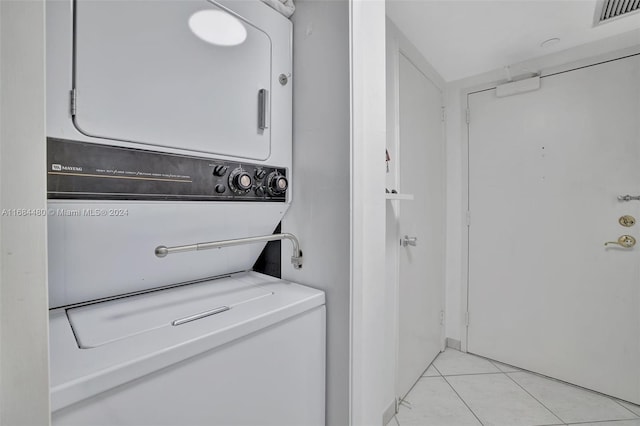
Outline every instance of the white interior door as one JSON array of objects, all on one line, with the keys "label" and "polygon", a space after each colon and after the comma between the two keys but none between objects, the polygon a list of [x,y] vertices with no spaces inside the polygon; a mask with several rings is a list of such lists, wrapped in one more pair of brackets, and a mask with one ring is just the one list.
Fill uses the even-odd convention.
[{"label": "white interior door", "polygon": [[400,53],[399,58],[399,186],[402,193],[414,194],[414,201],[403,201],[399,209],[399,229],[400,237],[416,238],[416,245],[399,246],[399,338],[397,387],[399,396],[404,397],[442,348],[442,322],[444,279],[444,233],[445,229],[444,206],[444,145],[442,127],[442,93],[413,63]]},{"label": "white interior door", "polygon": [[640,195],[640,55],[544,77],[539,91],[498,99],[493,90],[470,94],[469,155],[470,190],[468,351],[640,404],[640,247],[626,248],[604,244],[626,234],[640,239],[640,224],[625,228],[618,223],[621,216],[628,214],[640,220],[640,201],[618,201],[617,195]]}]

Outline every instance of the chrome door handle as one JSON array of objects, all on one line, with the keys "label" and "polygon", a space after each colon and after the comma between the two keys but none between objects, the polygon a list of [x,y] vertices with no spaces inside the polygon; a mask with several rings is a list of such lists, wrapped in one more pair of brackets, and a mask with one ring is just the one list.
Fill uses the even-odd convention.
[{"label": "chrome door handle", "polygon": [[401,244],[403,247],[410,246],[416,246],[417,244],[417,237],[408,237],[406,234],[401,240]]},{"label": "chrome door handle", "polygon": [[260,89],[258,93],[258,127],[261,131],[269,128],[270,117],[269,112],[270,104],[269,95],[269,91],[265,89]]},{"label": "chrome door handle", "polygon": [[626,194],[628,195],[620,195],[616,198],[620,201],[627,201],[636,200],[640,200],[640,196],[633,196]]},{"label": "chrome door handle", "polygon": [[628,235],[623,235],[619,237],[617,241],[613,242],[607,242],[606,241],[605,246],[612,245],[618,245],[625,248],[630,248],[634,247],[636,243],[636,239],[632,236]]}]

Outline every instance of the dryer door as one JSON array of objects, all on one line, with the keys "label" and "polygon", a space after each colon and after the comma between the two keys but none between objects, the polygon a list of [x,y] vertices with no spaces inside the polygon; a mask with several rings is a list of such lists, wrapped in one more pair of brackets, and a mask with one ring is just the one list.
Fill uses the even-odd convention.
[{"label": "dryer door", "polygon": [[75,5],[75,32],[74,73],[75,103],[74,122],[79,131],[89,136],[266,161],[270,154],[271,135],[269,123],[272,59],[272,40],[255,18],[250,22],[238,14],[214,2],[202,0],[134,1],[109,0],[76,0]]}]

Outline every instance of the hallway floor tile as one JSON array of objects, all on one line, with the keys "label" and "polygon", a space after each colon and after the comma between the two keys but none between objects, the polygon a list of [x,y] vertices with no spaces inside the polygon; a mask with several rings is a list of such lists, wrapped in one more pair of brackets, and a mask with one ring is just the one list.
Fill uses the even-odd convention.
[{"label": "hallway floor tile", "polygon": [[608,397],[558,381],[553,380],[527,372],[508,373],[508,376],[514,380],[535,398],[555,413],[566,423],[573,423],[614,420],[634,419],[636,415]]},{"label": "hallway floor tile", "polygon": [[441,353],[418,381],[400,406],[398,414],[389,425],[410,426],[536,426],[559,425],[605,426],[640,426],[640,406],[631,404],[568,384],[521,370],[511,366],[448,348],[445,352]]},{"label": "hallway floor tile", "polygon": [[492,373],[498,373],[501,371],[492,363],[486,359],[472,355],[463,353],[452,349],[448,349],[442,353],[434,360],[433,364],[443,376],[458,375]]},{"label": "hallway floor tile", "polygon": [[464,403],[456,394],[443,377],[430,377],[429,378],[420,380],[412,390],[412,394],[415,401],[429,401],[429,404],[418,403],[409,408],[402,405],[398,414],[398,421],[404,426],[420,426],[430,424],[452,424],[463,426],[480,426],[481,424],[469,410]]}]

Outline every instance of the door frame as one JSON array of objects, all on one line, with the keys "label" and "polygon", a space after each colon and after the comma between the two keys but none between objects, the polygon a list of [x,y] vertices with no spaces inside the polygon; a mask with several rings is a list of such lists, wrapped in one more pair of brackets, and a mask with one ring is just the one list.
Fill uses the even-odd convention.
[{"label": "door frame", "polygon": [[0,127],[0,209],[25,211],[21,216],[11,213],[0,216],[0,308],[2,320],[0,324],[1,343],[0,358],[0,424],[31,424],[48,425],[50,421],[49,312],[47,278],[47,183],[45,175],[47,160],[46,137],[46,5],[44,0],[26,2],[0,2],[0,92],[1,96]]},{"label": "door frame", "polygon": [[[387,40],[386,54],[387,60],[386,70],[387,85],[392,88],[387,93],[387,142],[392,160],[387,185],[391,182],[401,188],[400,173],[399,168],[394,166],[395,160],[400,158],[400,136],[399,117],[400,113],[399,92],[399,78],[400,56],[404,56],[408,60],[441,92],[443,108],[445,108],[446,83],[438,73],[425,59],[417,49],[388,17],[386,21],[387,33]],[[394,394],[397,402],[405,395],[399,395],[397,379],[399,370],[399,300],[400,252],[395,233],[391,238],[396,244],[386,243],[387,251],[386,255],[387,269],[386,278],[392,282],[392,302],[393,332]],[[445,273],[445,279],[442,283],[442,296],[441,305],[444,313],[446,302],[446,257],[442,266]],[[440,341],[441,350],[444,350],[446,339],[445,324],[443,319]],[[445,123],[443,119],[441,128],[445,153],[447,143],[445,129]],[[445,204],[443,208],[446,210],[446,161],[443,170],[445,184],[443,200]],[[402,201],[392,201],[395,205],[394,210],[398,216],[402,208]],[[389,248],[393,248],[390,253]]]},{"label": "door frame", "polygon": [[[482,91],[495,89],[498,84],[503,84],[507,80],[496,80],[496,73],[489,73],[485,75],[488,82],[464,88],[460,92],[460,113],[462,153],[462,234],[461,248],[462,258],[462,282],[460,294],[461,351],[467,352],[468,344],[468,325],[471,320],[471,314],[469,314],[469,261],[470,257],[469,248],[469,229],[473,219],[469,209],[470,182],[469,171],[470,162],[469,153],[469,121],[474,119],[468,115],[468,98],[471,94]],[[582,68],[620,59],[629,56],[640,54],[640,44],[622,49],[611,49],[608,53],[592,54],[584,59],[584,49],[576,48],[561,55],[551,55],[547,57],[513,66],[512,69],[541,69],[539,76],[543,78],[554,74],[571,71]]]}]

